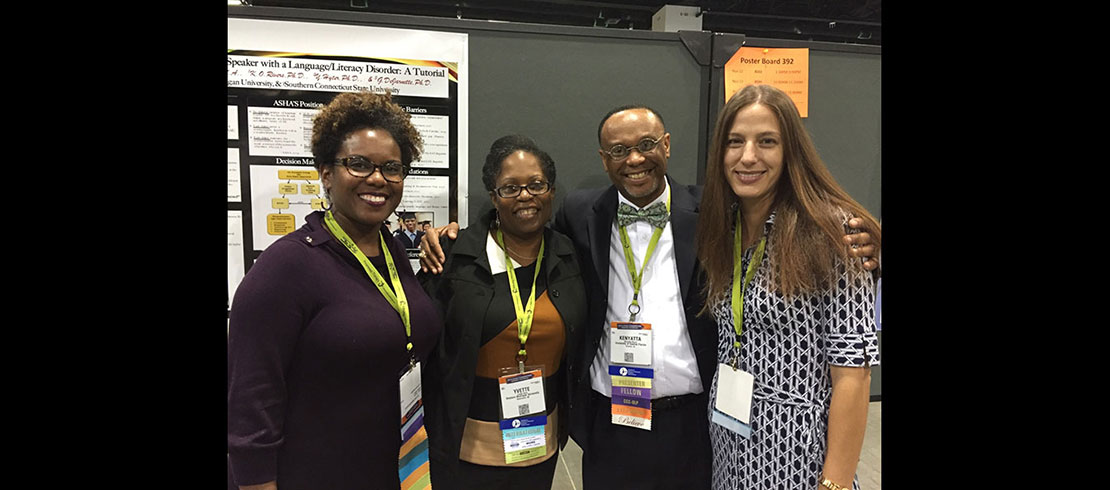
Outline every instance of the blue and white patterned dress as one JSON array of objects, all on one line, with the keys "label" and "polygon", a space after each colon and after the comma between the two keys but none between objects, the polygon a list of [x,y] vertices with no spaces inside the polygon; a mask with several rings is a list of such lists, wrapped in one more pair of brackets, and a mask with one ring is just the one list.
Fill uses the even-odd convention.
[{"label": "blue and white patterned dress", "polygon": [[[751,411],[751,437],[746,439],[714,423],[710,423],[710,437],[713,450],[713,488],[720,490],[815,490],[818,486],[827,448],[827,429],[831,390],[830,366],[874,366],[879,364],[874,308],[874,278],[860,266],[846,272],[843,262],[837,262],[838,278],[830,289],[799,296],[789,301],[769,289],[768,274],[774,243],[769,239],[763,261],[744,295],[744,321],[738,367],[754,375],[754,392]],[[736,354],[730,289],[723,300],[711,307],[719,328],[719,361],[728,365]],[[742,265],[745,271],[756,247],[744,251]],[[715,373],[710,395],[710,414],[715,402],[717,381]],[[857,477],[851,487],[860,490]],[[766,225],[773,226],[774,214]]]}]

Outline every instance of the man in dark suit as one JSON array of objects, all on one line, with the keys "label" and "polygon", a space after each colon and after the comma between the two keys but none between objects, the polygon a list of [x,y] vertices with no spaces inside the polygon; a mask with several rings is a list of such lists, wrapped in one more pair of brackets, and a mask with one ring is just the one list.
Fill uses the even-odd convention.
[{"label": "man in dark suit", "polygon": [[[556,216],[554,228],[570,236],[578,253],[589,303],[589,319],[576,371],[584,377],[575,380],[575,393],[571,406],[571,435],[583,450],[583,482],[586,489],[601,488],[709,488],[712,460],[708,434],[707,399],[716,363],[717,325],[709,318],[696,316],[701,307],[694,241],[701,187],[681,185],[666,176],[670,147],[670,134],[665,132],[662,117],[646,106],[624,106],[607,113],[599,128],[600,155],[613,186],[604,189],[576,190],[567,195]],[[632,310],[638,310],[635,321],[651,324],[651,430],[613,423],[610,365],[623,363],[610,352],[610,322],[629,322]],[[654,224],[631,215],[653,208]],[[624,250],[630,250],[634,262],[629,265]],[[621,227],[629,244],[622,246]],[[638,289],[631,270],[640,277]]]},{"label": "man in dark suit", "polygon": [[420,243],[423,236],[424,232],[417,229],[417,223],[415,214],[411,213],[404,213],[401,215],[402,221],[402,228],[395,232],[394,234],[406,248],[419,248]]}]

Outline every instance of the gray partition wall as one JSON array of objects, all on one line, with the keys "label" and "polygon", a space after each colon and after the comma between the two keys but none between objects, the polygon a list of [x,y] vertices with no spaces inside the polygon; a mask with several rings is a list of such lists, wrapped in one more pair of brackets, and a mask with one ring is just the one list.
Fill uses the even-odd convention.
[{"label": "gray partition wall", "polygon": [[699,66],[678,36],[672,33],[618,32],[593,28],[557,28],[547,32],[470,31],[471,86],[470,113],[471,217],[480,205],[489,206],[477,171],[493,139],[516,131],[528,135],[552,155],[558,167],[557,203],[570,189],[610,185],[600,157],[597,133],[600,120],[611,108],[632,103],[648,104],[660,113],[671,136],[671,156],[667,172],[682,183],[696,183],[704,130],[701,112],[708,71]]}]

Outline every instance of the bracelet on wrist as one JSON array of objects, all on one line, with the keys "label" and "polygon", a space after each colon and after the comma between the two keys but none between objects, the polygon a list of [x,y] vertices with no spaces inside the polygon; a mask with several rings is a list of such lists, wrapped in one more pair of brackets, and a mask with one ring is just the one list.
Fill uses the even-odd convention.
[{"label": "bracelet on wrist", "polygon": [[827,478],[823,478],[820,485],[830,490],[851,490],[851,486],[847,487],[843,487],[833,482]]}]

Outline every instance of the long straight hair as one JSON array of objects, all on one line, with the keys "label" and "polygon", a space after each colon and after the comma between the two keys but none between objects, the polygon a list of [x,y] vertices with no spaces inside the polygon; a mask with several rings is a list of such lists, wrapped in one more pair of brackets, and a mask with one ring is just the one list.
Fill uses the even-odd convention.
[{"label": "long straight hair", "polygon": [[[740,110],[757,103],[769,108],[775,113],[781,130],[784,168],[775,187],[772,208],[775,213],[775,223],[769,240],[773,245],[769,251],[771,285],[785,296],[816,290],[832,274],[837,256],[850,267],[861,267],[859,260],[851,260],[842,238],[846,231],[845,221],[849,215],[864,220],[863,229],[870,233],[873,245],[881,245],[881,234],[877,221],[866,209],[851,198],[835,180],[819,156],[794,103],[784,92],[769,85],[749,85],[731,97],[721,112],[716,123],[706,170],[706,180],[696,235],[697,255],[706,278],[703,294],[705,301],[702,313],[707,312],[712,304],[722,299],[732,282],[735,212],[742,206],[729,184],[723,159],[733,121]],[[745,236],[761,231],[742,229]]]}]

